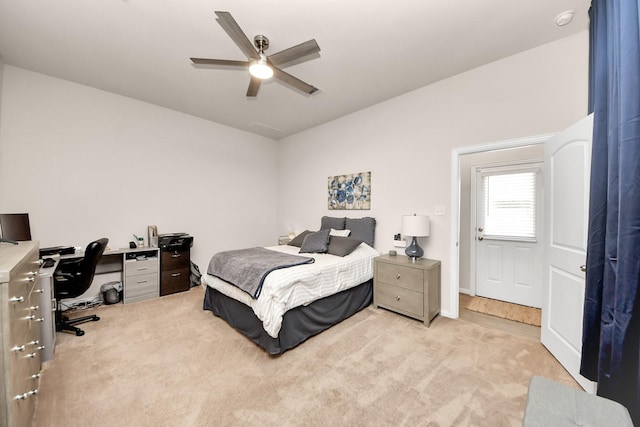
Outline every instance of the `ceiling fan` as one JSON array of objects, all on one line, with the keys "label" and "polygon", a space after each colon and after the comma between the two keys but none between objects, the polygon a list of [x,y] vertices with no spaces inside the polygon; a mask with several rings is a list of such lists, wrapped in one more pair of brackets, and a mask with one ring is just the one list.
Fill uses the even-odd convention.
[{"label": "ceiling fan", "polygon": [[319,52],[320,48],[314,39],[305,42],[268,56],[264,52],[269,46],[269,40],[263,35],[255,35],[253,45],[229,12],[216,11],[217,21],[221,26],[247,57],[247,61],[200,58],[190,58],[194,64],[203,65],[242,66],[248,66],[251,76],[246,96],[250,97],[256,96],[262,80],[274,77],[284,83],[307,94],[314,94],[318,89],[286,72],[279,68],[295,61],[300,62],[302,58]]}]

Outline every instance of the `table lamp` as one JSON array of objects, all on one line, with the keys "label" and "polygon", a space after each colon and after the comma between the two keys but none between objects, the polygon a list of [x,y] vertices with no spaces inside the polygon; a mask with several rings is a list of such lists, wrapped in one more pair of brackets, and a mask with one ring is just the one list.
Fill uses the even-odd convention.
[{"label": "table lamp", "polygon": [[429,222],[429,217],[424,215],[415,215],[407,215],[402,217],[402,233],[403,235],[412,237],[412,243],[405,249],[405,254],[415,262],[416,259],[420,258],[424,255],[424,251],[418,244],[417,237],[424,237],[429,236],[430,231]]}]

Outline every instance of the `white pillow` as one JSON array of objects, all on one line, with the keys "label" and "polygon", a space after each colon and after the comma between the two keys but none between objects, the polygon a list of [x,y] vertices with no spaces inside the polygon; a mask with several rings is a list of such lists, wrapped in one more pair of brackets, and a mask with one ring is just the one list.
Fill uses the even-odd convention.
[{"label": "white pillow", "polygon": [[347,237],[349,236],[351,231],[346,229],[344,230],[338,230],[331,228],[330,232],[330,236],[334,236]]}]

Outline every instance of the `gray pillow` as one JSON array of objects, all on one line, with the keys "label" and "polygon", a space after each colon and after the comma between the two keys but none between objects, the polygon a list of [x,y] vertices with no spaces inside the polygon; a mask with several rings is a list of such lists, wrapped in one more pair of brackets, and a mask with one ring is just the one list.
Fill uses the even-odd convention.
[{"label": "gray pillow", "polygon": [[302,245],[300,249],[299,253],[326,253],[328,248],[329,240],[329,234],[330,230],[328,229],[326,230],[321,230],[317,232],[307,234],[304,238]]},{"label": "gray pillow", "polygon": [[355,219],[351,218],[346,218],[345,227],[346,229],[350,229],[351,231],[350,237],[356,239],[360,240],[372,247],[374,246],[376,222],[375,218],[369,217],[362,218]]},{"label": "gray pillow", "polygon": [[333,217],[323,216],[321,219],[321,230],[328,229],[345,230],[345,217]]},{"label": "gray pillow", "polygon": [[335,236],[331,236],[330,239],[327,253],[343,257],[348,255],[354,251],[362,242],[362,241],[348,237]]},{"label": "gray pillow", "polygon": [[287,244],[292,246],[301,247],[303,242],[306,235],[311,233],[311,231],[307,230],[305,230],[292,239],[292,240]]}]

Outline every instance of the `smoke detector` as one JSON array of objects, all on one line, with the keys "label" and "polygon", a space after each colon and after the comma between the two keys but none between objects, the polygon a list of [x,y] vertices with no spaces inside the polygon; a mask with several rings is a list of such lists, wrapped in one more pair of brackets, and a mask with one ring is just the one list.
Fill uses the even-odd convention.
[{"label": "smoke detector", "polygon": [[561,13],[556,16],[555,21],[556,25],[561,26],[565,26],[569,24],[573,19],[575,12],[574,10],[568,10]]}]

